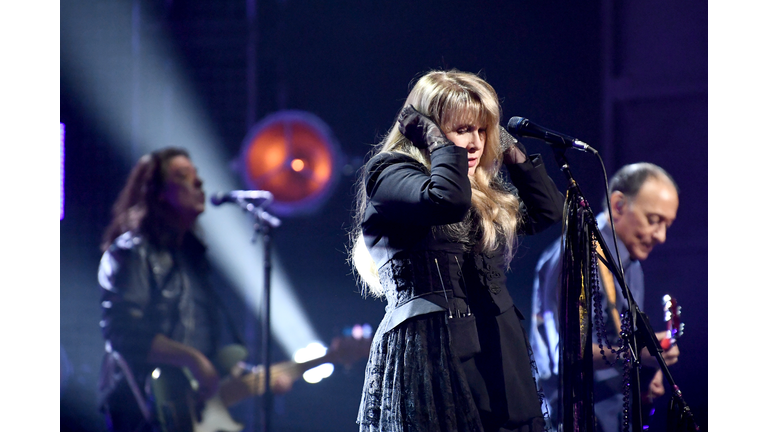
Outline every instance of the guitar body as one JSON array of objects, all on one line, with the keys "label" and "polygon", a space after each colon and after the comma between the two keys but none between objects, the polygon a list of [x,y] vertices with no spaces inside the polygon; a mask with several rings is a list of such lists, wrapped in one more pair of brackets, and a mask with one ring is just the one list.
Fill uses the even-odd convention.
[{"label": "guitar body", "polygon": [[[265,371],[263,366],[250,367],[241,361],[248,355],[245,348],[238,345],[230,345],[222,349],[218,354],[215,362],[221,376],[227,376],[220,381],[218,393],[203,404],[196,403],[196,381],[188,370],[167,366],[157,367],[150,378],[151,393],[149,398],[153,405],[155,422],[163,432],[239,432],[245,427],[233,419],[228,411],[229,407],[248,397],[263,394],[265,390]],[[270,380],[272,389],[279,388],[275,382],[293,382],[302,376],[303,372],[325,363],[350,364],[358,359],[366,356],[370,347],[370,338],[354,338],[347,337],[334,339],[329,350],[324,356],[302,363],[287,361],[270,365]]]},{"label": "guitar body", "polygon": [[218,394],[201,406],[195,402],[195,392],[192,384],[193,380],[186,370],[169,366],[168,367],[156,368],[151,379],[151,394],[156,422],[162,432],[239,432],[243,429],[243,425],[235,421],[232,417]]},{"label": "guitar body", "polygon": [[201,415],[201,422],[195,421],[193,431],[196,432],[240,432],[244,426],[233,419],[224,403],[218,394],[207,401]]},{"label": "guitar body", "polygon": [[154,419],[160,431],[165,432],[192,431],[195,413],[194,392],[184,371],[180,369],[169,366],[155,369],[150,380],[151,393],[149,397],[154,411]]}]

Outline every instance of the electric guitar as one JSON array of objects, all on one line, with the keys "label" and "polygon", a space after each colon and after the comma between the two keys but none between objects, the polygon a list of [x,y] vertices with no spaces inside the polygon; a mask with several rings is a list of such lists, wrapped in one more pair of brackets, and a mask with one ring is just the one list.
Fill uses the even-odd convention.
[{"label": "electric guitar", "polygon": [[[676,344],[678,338],[683,335],[684,324],[681,320],[681,308],[676,299],[667,294],[663,296],[662,300],[663,306],[664,320],[666,324],[666,333],[664,338],[660,342],[662,349],[666,351]],[[643,392],[642,405],[644,429],[648,427],[655,410],[653,406],[653,399],[648,392]]]},{"label": "electric guitar", "polygon": [[677,339],[683,335],[684,325],[681,321],[681,308],[678,304],[676,299],[668,295],[664,295],[662,300],[664,304],[664,318],[666,323],[667,329],[665,338],[660,343],[663,349],[666,350],[672,347],[676,343]]},{"label": "electric guitar", "polygon": [[[149,379],[150,398],[155,421],[162,432],[240,432],[244,426],[233,419],[227,408],[248,397],[263,394],[265,390],[265,371],[263,365],[249,366],[242,361],[247,355],[245,348],[239,345],[231,345],[224,348],[217,356],[215,363],[230,373],[221,380],[217,394],[202,404],[196,403],[195,392],[197,383],[188,370],[169,366],[155,369]],[[330,363],[350,365],[359,359],[367,356],[371,341],[370,338],[343,337],[334,339],[326,354],[319,358],[300,363],[292,361],[284,361],[270,366],[270,388],[274,387],[277,381],[284,382],[288,379],[292,383],[301,377],[304,372],[325,363]]]}]

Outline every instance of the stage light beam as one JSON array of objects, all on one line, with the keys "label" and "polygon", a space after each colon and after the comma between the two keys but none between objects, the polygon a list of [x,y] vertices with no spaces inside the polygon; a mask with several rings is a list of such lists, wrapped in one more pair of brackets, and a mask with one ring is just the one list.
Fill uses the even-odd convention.
[{"label": "stage light beam", "polygon": [[[153,38],[142,38],[142,23],[154,23],[158,20],[141,7],[141,2],[116,1],[100,3],[98,7],[80,2],[61,4],[61,76],[68,81],[75,95],[93,119],[110,138],[125,159],[134,163],[142,154],[171,145],[182,146],[189,150],[204,182],[207,193],[240,189],[235,174],[228,170],[228,162],[218,149],[224,147],[211,124],[210,118],[194,93],[188,79],[178,66],[172,45],[160,26],[153,28]],[[263,254],[257,244],[252,243],[254,223],[245,215],[230,209],[208,209],[199,220],[212,262],[230,281],[257,317],[262,316],[263,278]],[[298,301],[278,256],[274,252],[271,284],[272,294],[271,328],[277,341],[287,354],[319,339]]]}]

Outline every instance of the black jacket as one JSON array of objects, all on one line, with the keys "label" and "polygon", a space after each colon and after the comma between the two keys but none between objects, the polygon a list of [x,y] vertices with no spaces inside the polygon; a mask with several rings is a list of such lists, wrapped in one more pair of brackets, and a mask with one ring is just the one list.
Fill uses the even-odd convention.
[{"label": "black jacket", "polygon": [[[478,253],[451,238],[443,226],[463,221],[470,208],[472,191],[468,175],[467,149],[456,146],[446,146],[431,153],[431,171],[404,153],[382,153],[371,159],[366,166],[367,207],[362,223],[364,240],[376,264],[388,303],[377,335],[389,331],[410,318],[429,313],[448,310],[452,349],[462,362],[463,370],[486,428],[519,427],[533,421],[543,422],[531,371],[528,345],[518,312],[506,287],[504,250]],[[521,202],[521,231],[526,234],[536,234],[562,219],[563,197],[547,174],[539,156],[533,155],[523,163],[506,166],[509,177]]]},{"label": "black jacket", "polygon": [[145,237],[129,232],[118,237],[103,255],[99,267],[98,278],[101,289],[102,318],[100,324],[105,343],[105,351],[99,383],[102,403],[121,386],[126,386],[126,373],[118,363],[112,351],[119,353],[133,374],[139,387],[143,390],[145,378],[155,366],[146,361],[154,337],[159,334],[194,347],[210,358],[216,348],[219,330],[218,299],[208,280],[209,267],[205,257],[205,247],[192,235],[188,233],[181,248],[162,247],[151,243]]},{"label": "black jacket", "polygon": [[[506,287],[503,254],[501,250],[486,254],[475,254],[450,238],[439,226],[462,222],[471,205],[471,187],[467,174],[467,150],[457,146],[438,148],[431,156],[431,171],[407,155],[398,153],[382,153],[371,159],[366,167],[366,184],[368,201],[362,225],[365,242],[375,262],[389,302],[388,315],[382,325],[392,328],[407,318],[447,308],[452,298],[466,299],[471,293],[466,290],[467,279],[461,274],[475,275],[484,292],[476,297],[477,307],[501,313],[513,305]],[[546,172],[538,154],[525,162],[507,166],[509,176],[522,203],[522,231],[527,234],[539,233],[561,219],[563,198]]]}]

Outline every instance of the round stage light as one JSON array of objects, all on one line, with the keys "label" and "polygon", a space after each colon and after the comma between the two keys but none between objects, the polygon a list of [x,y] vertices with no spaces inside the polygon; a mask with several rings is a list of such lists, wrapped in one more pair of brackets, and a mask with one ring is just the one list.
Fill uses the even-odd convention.
[{"label": "round stage light", "polygon": [[241,153],[241,166],[243,178],[249,188],[270,191],[274,196],[274,201],[269,208],[277,214],[288,215],[311,212],[319,208],[332,190],[338,178],[339,168],[338,146],[329,127],[315,115],[302,111],[291,110],[278,112],[268,116],[254,126],[244,140]]}]

